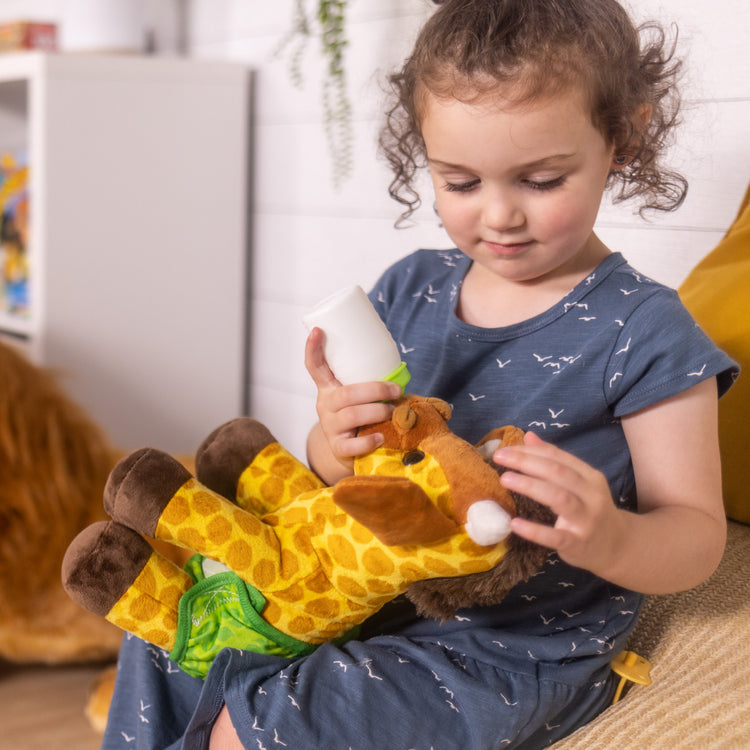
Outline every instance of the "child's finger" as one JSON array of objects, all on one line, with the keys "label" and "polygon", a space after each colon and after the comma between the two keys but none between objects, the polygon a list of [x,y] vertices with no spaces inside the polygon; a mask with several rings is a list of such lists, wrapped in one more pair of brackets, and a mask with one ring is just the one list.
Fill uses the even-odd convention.
[{"label": "child's finger", "polygon": [[340,385],[340,382],[336,379],[325,358],[323,343],[323,331],[317,327],[312,329],[306,340],[304,362],[306,368],[311,377],[318,388]]},{"label": "child's finger", "polygon": [[552,526],[539,524],[520,517],[515,517],[510,521],[511,531],[517,535],[531,542],[550,549],[558,549],[563,542],[563,536],[559,530]]}]

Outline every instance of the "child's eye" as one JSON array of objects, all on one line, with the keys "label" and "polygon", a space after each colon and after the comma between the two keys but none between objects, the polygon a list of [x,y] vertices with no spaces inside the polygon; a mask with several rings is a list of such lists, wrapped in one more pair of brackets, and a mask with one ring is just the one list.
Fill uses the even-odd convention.
[{"label": "child's eye", "polygon": [[563,185],[566,177],[562,176],[551,180],[543,181],[525,180],[526,185],[533,190],[547,191],[554,189]]},{"label": "child's eye", "polygon": [[469,181],[461,183],[453,183],[447,182],[444,187],[447,191],[456,192],[467,192],[471,190],[475,187],[480,183],[480,179],[474,179]]}]

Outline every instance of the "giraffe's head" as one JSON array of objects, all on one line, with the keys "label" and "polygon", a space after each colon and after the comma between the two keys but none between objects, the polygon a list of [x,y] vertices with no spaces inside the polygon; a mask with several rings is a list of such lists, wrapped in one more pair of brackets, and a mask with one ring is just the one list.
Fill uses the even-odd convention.
[{"label": "giraffe's head", "polygon": [[[379,432],[384,435],[384,443],[375,451],[355,460],[355,476],[337,485],[334,496],[336,503],[388,544],[411,544],[432,542],[451,535],[463,524],[476,543],[488,545],[503,540],[509,532],[509,519],[517,513],[514,498],[501,484],[499,471],[478,446],[473,446],[453,433],[446,423],[451,415],[451,407],[441,399],[405,396],[399,400],[390,419],[363,429],[360,434]],[[522,440],[523,432],[507,426],[493,432],[481,442],[490,440],[492,445],[515,444]]]}]

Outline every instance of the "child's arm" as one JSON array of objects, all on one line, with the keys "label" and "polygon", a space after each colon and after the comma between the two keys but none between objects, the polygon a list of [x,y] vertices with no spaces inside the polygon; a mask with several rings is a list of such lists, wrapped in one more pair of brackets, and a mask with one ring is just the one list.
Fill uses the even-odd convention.
[{"label": "child's arm", "polygon": [[512,470],[504,474],[502,483],[547,505],[559,516],[554,528],[546,528],[515,518],[511,529],[521,536],[554,549],[568,563],[586,569],[618,585],[644,593],[667,593],[689,588],[708,578],[720,561],[725,542],[726,524],[722,500],[720,462],[717,431],[717,382],[712,378],[664,401],[623,418],[622,422],[632,457],[640,508],[636,515],[616,508],[603,475],[582,461],[530,434],[525,445],[496,452],[496,461]]},{"label": "child's arm", "polygon": [[308,337],[305,350],[305,365],[318,390],[316,405],[319,421],[310,432],[307,442],[307,455],[310,466],[326,483],[331,484],[352,473],[353,457],[374,450],[382,441],[382,436],[375,434],[359,437],[355,434],[359,427],[388,419],[394,407],[388,401],[401,395],[401,387],[394,383],[379,381],[343,386],[334,376],[324,358],[322,331],[315,327]]}]

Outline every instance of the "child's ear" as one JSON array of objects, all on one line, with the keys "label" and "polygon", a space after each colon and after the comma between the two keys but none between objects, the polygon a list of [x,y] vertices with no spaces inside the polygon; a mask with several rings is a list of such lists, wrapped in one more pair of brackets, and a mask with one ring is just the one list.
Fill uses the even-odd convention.
[{"label": "child's ear", "polygon": [[640,150],[640,142],[643,134],[646,130],[653,114],[653,108],[651,104],[643,103],[635,109],[630,118],[632,129],[628,142],[621,147],[617,147],[613,155],[612,164],[612,170],[620,170],[630,164],[634,157]]},{"label": "child's ear", "polygon": [[631,121],[633,125],[635,133],[642,133],[647,128],[653,113],[653,108],[651,104],[647,103],[643,103],[637,108],[631,117]]}]

